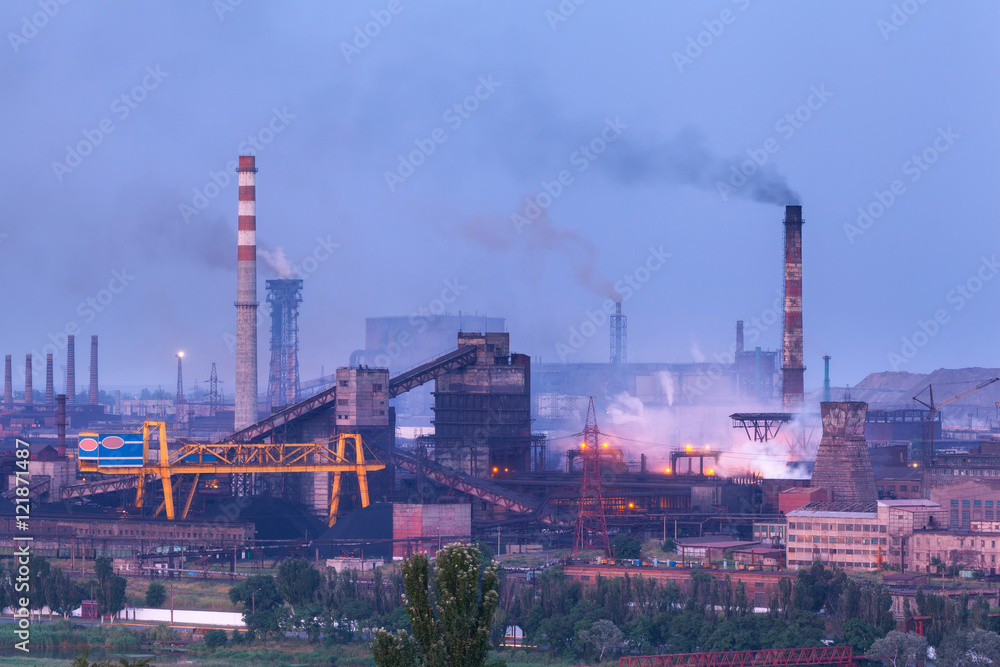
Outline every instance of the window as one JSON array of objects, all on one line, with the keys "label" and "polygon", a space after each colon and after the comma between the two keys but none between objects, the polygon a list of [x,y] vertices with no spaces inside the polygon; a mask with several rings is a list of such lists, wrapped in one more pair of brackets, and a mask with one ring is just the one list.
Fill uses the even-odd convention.
[{"label": "window", "polygon": [[830,529],[830,524],[824,524],[826,523],[822,524],[821,529],[823,531],[829,531]]},{"label": "window", "polygon": [[348,387],[348,381],[346,380],[341,380],[338,384],[342,387]]},{"label": "window", "polygon": [[957,506],[959,503],[960,502],[956,499],[954,499],[950,501],[952,506]]},{"label": "window", "polygon": [[986,501],[985,502],[985,506],[988,507],[992,507],[993,505],[993,501],[988,500]]},{"label": "window", "polygon": [[337,404],[340,406],[347,406],[348,404],[348,399],[338,399]]},{"label": "window", "polygon": [[967,507],[970,506],[970,501],[968,500],[962,500],[962,505],[963,507]]},{"label": "window", "polygon": [[382,390],[382,384],[373,384],[373,391],[376,392],[381,392]]},{"label": "window", "polygon": [[879,532],[884,533],[888,532],[887,531],[887,526],[885,525],[880,525],[879,528]]},{"label": "window", "polygon": [[982,506],[982,501],[980,500],[974,500],[973,502],[973,506],[978,507]]}]

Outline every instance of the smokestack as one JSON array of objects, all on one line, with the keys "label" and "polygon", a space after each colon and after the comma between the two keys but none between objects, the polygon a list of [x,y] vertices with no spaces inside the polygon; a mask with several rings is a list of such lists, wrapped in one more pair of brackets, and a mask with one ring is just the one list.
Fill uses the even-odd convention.
[{"label": "smokestack", "polygon": [[738,358],[744,351],[744,324],[743,320],[737,320],[736,327],[736,354]]},{"label": "smokestack", "polygon": [[5,408],[11,409],[13,405],[12,370],[12,359],[11,355],[5,355],[5,374],[4,397],[3,399]]},{"label": "smokestack", "polygon": [[878,499],[876,485],[865,437],[865,426],[868,403],[860,402],[822,402],[821,407],[823,435],[819,446],[811,479],[811,486],[828,489],[830,502],[859,503],[876,503]]},{"label": "smokestack", "polygon": [[802,300],[802,207],[798,205],[788,205],[786,209],[784,224],[784,314],[783,347],[783,405],[786,410],[796,410],[802,407],[804,399],[804,374]]},{"label": "smokestack", "polygon": [[98,405],[98,335],[91,335],[91,342],[90,378],[89,399],[89,405]]},{"label": "smokestack", "polygon": [[830,362],[831,358],[830,355],[824,355],[824,396],[823,402],[830,402]]},{"label": "smokestack", "polygon": [[46,353],[46,383],[45,402],[47,406],[51,406],[54,402],[53,371],[53,355],[50,353]]},{"label": "smokestack", "polygon": [[66,402],[67,398],[65,394],[59,394],[57,397],[57,419],[56,423],[57,429],[57,435],[58,455],[65,458],[65,445],[66,425]]},{"label": "smokestack", "polygon": [[28,406],[33,404],[32,370],[32,355],[27,353],[26,358],[25,375],[26,373],[25,384],[25,392],[24,405]]},{"label": "smokestack", "polygon": [[66,389],[67,401],[68,405],[75,405],[76,386],[75,383],[75,335],[68,335],[67,346],[67,354]]},{"label": "smokestack", "polygon": [[611,334],[610,338],[611,342],[611,348],[610,363],[613,365],[624,365],[627,360],[627,319],[622,313],[622,303],[620,300],[616,302],[616,312],[610,319]]},{"label": "smokestack", "polygon": [[182,360],[185,352],[181,351],[176,354],[177,360],[177,385],[175,397],[175,401],[176,421],[180,422],[185,420],[183,379],[182,372]]},{"label": "smokestack", "polygon": [[239,430],[257,422],[257,335],[256,252],[255,175],[257,171],[254,156],[239,156],[238,178],[239,182],[237,292],[236,366],[235,429]]}]

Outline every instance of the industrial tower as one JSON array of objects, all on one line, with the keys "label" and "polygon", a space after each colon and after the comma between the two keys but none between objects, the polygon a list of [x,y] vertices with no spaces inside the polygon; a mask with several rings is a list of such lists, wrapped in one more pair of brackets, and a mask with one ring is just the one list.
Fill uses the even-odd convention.
[{"label": "industrial tower", "polygon": [[302,279],[278,279],[266,281],[267,301],[271,306],[271,354],[268,393],[269,402],[272,409],[293,404],[298,401],[299,378],[298,361],[298,307],[302,300],[301,292],[303,284]]},{"label": "industrial tower", "polygon": [[607,447],[607,443],[600,443],[600,432],[597,425],[593,396],[589,402],[586,424],[580,446],[580,455],[583,465],[581,489],[581,497],[579,505],[572,552],[574,556],[586,549],[594,548],[603,549],[606,557],[611,556],[603,499],[601,472],[602,447]]},{"label": "industrial tower", "polygon": [[789,204],[786,208],[784,223],[784,311],[783,334],[783,359],[782,370],[783,406],[785,411],[800,410],[804,401],[804,369],[802,302],[802,206]]},{"label": "industrial tower", "polygon": [[611,334],[610,339],[610,363],[614,366],[623,366],[627,361],[627,317],[622,314],[622,301],[616,301],[616,313],[610,319]]}]

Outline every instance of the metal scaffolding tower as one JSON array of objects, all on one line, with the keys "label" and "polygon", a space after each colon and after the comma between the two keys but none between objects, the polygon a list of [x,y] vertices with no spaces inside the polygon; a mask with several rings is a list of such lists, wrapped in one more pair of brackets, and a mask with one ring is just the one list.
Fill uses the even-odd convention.
[{"label": "metal scaffolding tower", "polygon": [[272,409],[294,404],[298,401],[299,378],[298,363],[298,306],[302,302],[301,291],[304,282],[300,279],[266,280],[267,302],[271,304],[271,355],[268,391],[268,397]]},{"label": "metal scaffolding tower", "polygon": [[602,488],[601,470],[602,448],[607,447],[607,443],[600,443],[600,432],[597,425],[593,397],[590,397],[586,423],[580,447],[580,458],[583,464],[581,495],[573,544],[572,555],[576,555],[586,549],[596,548],[604,551],[606,557],[611,557],[611,552],[607,529]]}]

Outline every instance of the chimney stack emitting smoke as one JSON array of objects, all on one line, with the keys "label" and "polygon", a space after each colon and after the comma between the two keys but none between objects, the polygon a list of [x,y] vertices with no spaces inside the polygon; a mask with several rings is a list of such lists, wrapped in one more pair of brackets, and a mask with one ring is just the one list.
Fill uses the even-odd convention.
[{"label": "chimney stack emitting smoke", "polygon": [[68,335],[67,344],[67,359],[66,382],[67,405],[75,405],[76,386],[75,383],[75,335]]},{"label": "chimney stack emitting smoke", "polygon": [[4,407],[10,409],[13,405],[12,369],[12,359],[11,355],[5,355],[5,374],[4,397],[3,396]]},{"label": "chimney stack emitting smoke", "polygon": [[98,405],[98,396],[99,392],[98,385],[98,335],[91,335],[91,342],[90,378],[89,399],[89,405]]},{"label": "chimney stack emitting smoke", "polygon": [[617,366],[623,366],[627,361],[627,318],[622,313],[622,301],[618,300],[615,303],[616,308],[615,315],[610,317],[610,339],[611,345],[610,364]]},{"label": "chimney stack emitting smoke", "polygon": [[33,405],[33,390],[32,381],[33,379],[32,356],[30,353],[26,355],[25,376],[26,374],[25,383],[25,391],[24,406]]},{"label": "chimney stack emitting smoke", "polygon": [[782,384],[783,390],[783,405],[786,410],[795,410],[802,407],[804,400],[804,368],[802,302],[802,207],[798,205],[787,205],[784,223],[784,304]]},{"label": "chimney stack emitting smoke", "polygon": [[45,402],[47,406],[51,406],[54,402],[53,369],[53,355],[50,353],[46,353],[46,381]]},{"label": "chimney stack emitting smoke", "polygon": [[238,219],[237,295],[236,306],[237,311],[235,389],[235,413],[234,424],[236,431],[257,422],[257,323],[256,270],[256,246],[255,175],[257,171],[254,156],[239,156],[238,178],[239,184]]}]

